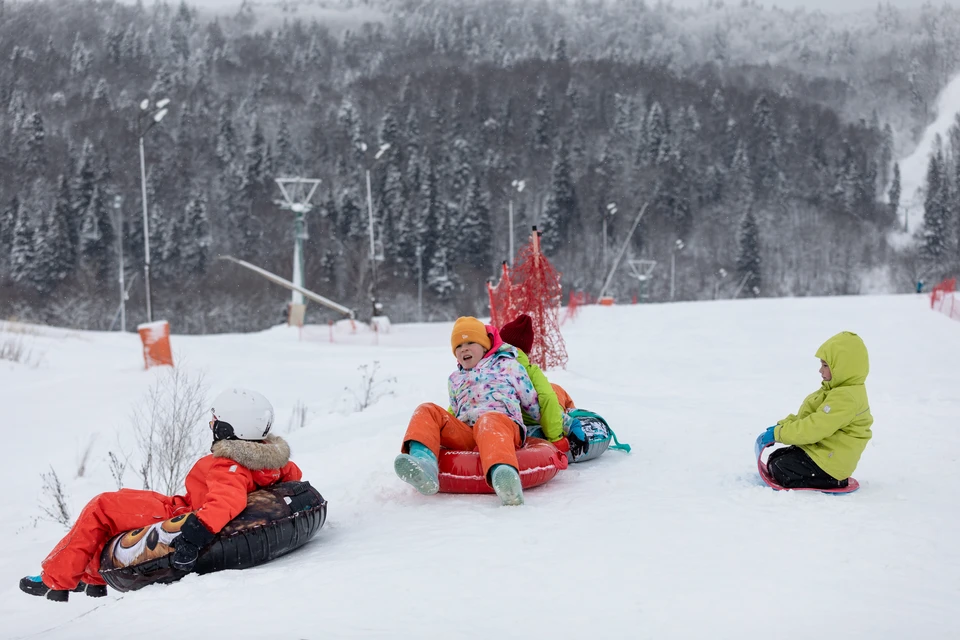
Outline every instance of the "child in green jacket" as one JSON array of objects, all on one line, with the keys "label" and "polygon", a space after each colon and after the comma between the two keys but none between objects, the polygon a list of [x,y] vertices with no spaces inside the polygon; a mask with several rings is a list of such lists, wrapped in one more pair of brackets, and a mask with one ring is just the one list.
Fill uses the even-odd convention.
[{"label": "child in green jacket", "polygon": [[784,488],[804,488],[827,489],[846,487],[872,434],[871,427],[873,420],[869,407],[865,385],[869,364],[867,349],[859,336],[850,332],[842,332],[827,340],[816,352],[821,364],[820,371],[823,380],[820,389],[806,397],[796,415],[791,414],[763,433],[761,444],[768,445],[776,442],[792,445],[772,452],[766,464],[773,479]]},{"label": "child in green jacket", "polygon": [[[589,444],[579,420],[569,417],[565,412],[565,406],[559,401],[557,392],[537,365],[531,363],[527,355],[533,346],[533,325],[531,317],[523,313],[513,321],[504,325],[500,330],[500,338],[517,349],[518,353],[517,360],[526,371],[538,395],[541,417],[539,424],[525,413],[523,417],[527,426],[539,425],[544,437],[564,452],[570,451],[575,457],[584,454],[589,450]],[[565,401],[572,402],[564,391]]]}]

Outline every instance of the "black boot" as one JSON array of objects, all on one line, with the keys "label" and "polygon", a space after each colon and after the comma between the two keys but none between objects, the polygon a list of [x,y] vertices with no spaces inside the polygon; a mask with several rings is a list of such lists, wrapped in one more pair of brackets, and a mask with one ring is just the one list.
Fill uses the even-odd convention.
[{"label": "black boot", "polygon": [[89,597],[105,597],[107,594],[107,589],[106,585],[90,585],[81,581],[73,591],[76,592],[84,592]]},{"label": "black boot", "polygon": [[64,602],[68,601],[70,591],[66,590],[57,590],[51,589],[44,584],[39,576],[26,576],[20,580],[19,586],[22,591],[30,595],[45,597],[50,600],[60,602]]}]

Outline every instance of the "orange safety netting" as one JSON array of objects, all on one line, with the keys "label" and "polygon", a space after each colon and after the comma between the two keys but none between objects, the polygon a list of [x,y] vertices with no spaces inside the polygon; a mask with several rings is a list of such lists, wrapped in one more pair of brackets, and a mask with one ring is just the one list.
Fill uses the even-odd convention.
[{"label": "orange safety netting", "polygon": [[488,284],[488,291],[491,313],[491,323],[500,328],[523,312],[531,317],[534,333],[533,347],[528,355],[531,362],[543,369],[565,366],[568,358],[560,329],[559,313],[562,300],[560,274],[540,251],[539,233],[534,229],[530,243],[519,251],[515,266],[512,272],[504,262],[501,281],[496,285]]},{"label": "orange safety netting", "polygon": [[944,314],[954,319],[960,320],[960,304],[957,304],[956,297],[956,277],[944,280],[933,288],[931,295],[931,308]]}]

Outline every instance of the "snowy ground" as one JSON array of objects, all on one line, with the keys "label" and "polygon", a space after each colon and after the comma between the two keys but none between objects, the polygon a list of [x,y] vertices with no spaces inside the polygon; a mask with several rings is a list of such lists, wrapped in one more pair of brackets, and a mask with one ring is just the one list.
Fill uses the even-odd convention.
[{"label": "snowy ground", "polygon": [[[135,335],[51,331],[24,337],[36,367],[0,361],[0,384],[8,454],[0,469],[1,507],[9,525],[0,535],[0,638],[92,638],[163,637],[202,638],[798,638],[956,638],[960,597],[957,499],[960,494],[957,367],[960,357],[960,324],[930,310],[925,296],[790,299],[590,308],[563,329],[570,355],[568,370],[550,373],[580,405],[602,413],[634,453],[609,452],[594,462],[573,466],[548,485],[527,492],[525,507],[502,508],[494,496],[421,496],[393,476],[391,464],[410,413],[420,401],[445,402],[445,379],[454,362],[447,343],[451,324],[400,325],[374,345],[372,333],[333,345],[322,327],[300,342],[296,331],[282,327],[252,335],[173,336],[174,349],[191,370],[206,370],[211,396],[228,384],[259,388],[275,402],[279,432],[290,440],[295,459],[330,503],[328,522],[311,543],[293,554],[252,570],[207,575],[100,600],[78,597],[61,605],[19,593],[17,579],[38,570],[41,559],[65,531],[57,524],[39,520],[40,473],[52,465],[66,481],[74,514],[95,493],[113,489],[105,454],[121,445],[131,451],[128,414],[157,374],[143,371]],[[876,433],[855,473],[863,488],[850,496],[775,492],[759,485],[751,452],[755,435],[797,406],[819,383],[814,351],[824,339],[843,329],[860,332],[870,350],[872,369],[868,382]],[[359,388],[358,366],[378,361],[394,393],[362,412],[352,411],[346,387]],[[74,478],[77,457],[92,435],[98,433],[86,478]],[[298,399],[310,408],[307,427],[287,433],[287,423]]]}]

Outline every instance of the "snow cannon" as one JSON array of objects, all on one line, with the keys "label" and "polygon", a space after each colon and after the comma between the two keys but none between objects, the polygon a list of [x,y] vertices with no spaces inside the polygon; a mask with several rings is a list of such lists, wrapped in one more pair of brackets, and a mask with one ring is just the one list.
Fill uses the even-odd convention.
[{"label": "snow cannon", "polygon": [[[319,531],[326,519],[327,503],[318,491],[307,482],[285,482],[249,493],[247,507],[215,536],[211,544],[202,550],[193,572],[201,574],[230,569],[245,569],[264,563],[303,546]],[[188,573],[173,566],[174,540],[180,533],[180,528],[189,514],[181,514],[171,519],[114,536],[106,544],[101,552],[100,574],[108,585],[121,592],[137,590],[150,584],[175,582]]]}]

